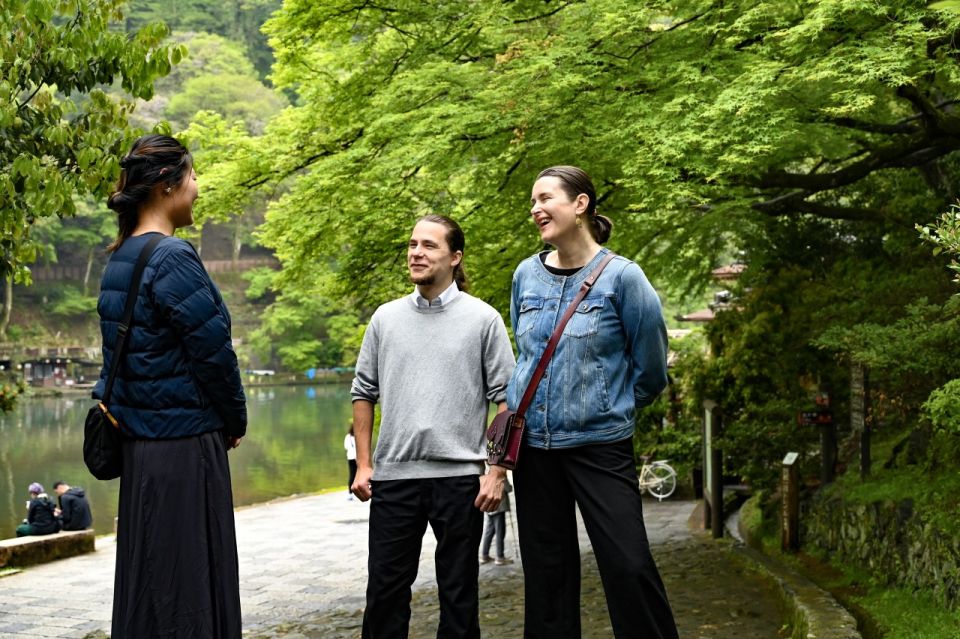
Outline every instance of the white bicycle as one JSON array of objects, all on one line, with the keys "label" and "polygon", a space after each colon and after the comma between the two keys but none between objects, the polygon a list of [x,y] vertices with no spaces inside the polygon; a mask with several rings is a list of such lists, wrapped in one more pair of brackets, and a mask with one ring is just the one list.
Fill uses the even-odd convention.
[{"label": "white bicycle", "polygon": [[649,458],[641,457],[643,464],[639,477],[639,485],[641,492],[648,491],[660,501],[669,497],[673,494],[676,488],[676,471],[664,459],[648,463]]}]

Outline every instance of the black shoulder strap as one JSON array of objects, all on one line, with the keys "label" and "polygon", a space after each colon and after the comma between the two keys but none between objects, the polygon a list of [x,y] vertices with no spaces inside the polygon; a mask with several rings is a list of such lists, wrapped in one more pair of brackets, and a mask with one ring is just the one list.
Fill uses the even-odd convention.
[{"label": "black shoulder strap", "polygon": [[157,245],[168,236],[158,233],[148,241],[141,251],[136,264],[128,291],[122,320],[118,328],[117,339],[101,403],[108,404],[117,371],[128,340],[129,330],[133,323],[133,315],[139,291],[140,283],[144,269]]}]

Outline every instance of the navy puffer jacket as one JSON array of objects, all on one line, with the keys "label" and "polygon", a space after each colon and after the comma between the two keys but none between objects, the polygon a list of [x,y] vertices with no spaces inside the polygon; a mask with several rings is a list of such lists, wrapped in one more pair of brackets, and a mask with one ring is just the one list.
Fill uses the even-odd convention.
[{"label": "navy puffer jacket", "polygon": [[[188,436],[221,429],[234,436],[244,436],[247,423],[246,405],[236,357],[231,341],[231,319],[218,289],[208,275],[193,248],[183,239],[168,236],[157,245],[143,273],[134,314],[134,323],[108,405],[112,414],[138,438],[161,439]],[[127,238],[111,256],[103,274],[98,305],[103,343],[104,368],[92,394],[96,400],[102,396],[133,271],[141,250],[153,234]]]}]

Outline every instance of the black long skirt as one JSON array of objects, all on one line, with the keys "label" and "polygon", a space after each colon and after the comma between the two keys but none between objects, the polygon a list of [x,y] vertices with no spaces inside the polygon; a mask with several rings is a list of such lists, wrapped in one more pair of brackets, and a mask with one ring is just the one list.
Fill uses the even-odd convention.
[{"label": "black long skirt", "polygon": [[242,633],[237,548],[229,465],[223,438],[219,431],[181,439],[128,441],[124,443],[119,505],[112,639],[189,638],[239,639]]}]

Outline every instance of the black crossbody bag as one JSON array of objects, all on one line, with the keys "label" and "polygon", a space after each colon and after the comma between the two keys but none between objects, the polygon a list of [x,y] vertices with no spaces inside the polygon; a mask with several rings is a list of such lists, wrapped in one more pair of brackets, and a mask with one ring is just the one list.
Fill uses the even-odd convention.
[{"label": "black crossbody bag", "polygon": [[85,419],[83,450],[84,461],[92,475],[99,480],[109,480],[121,476],[123,466],[122,447],[123,440],[129,437],[129,433],[109,411],[108,404],[120,362],[127,345],[142,276],[145,267],[158,243],[167,236],[159,234],[149,240],[141,251],[133,273],[127,296],[122,320],[118,328],[117,338],[101,401],[89,410]]}]

